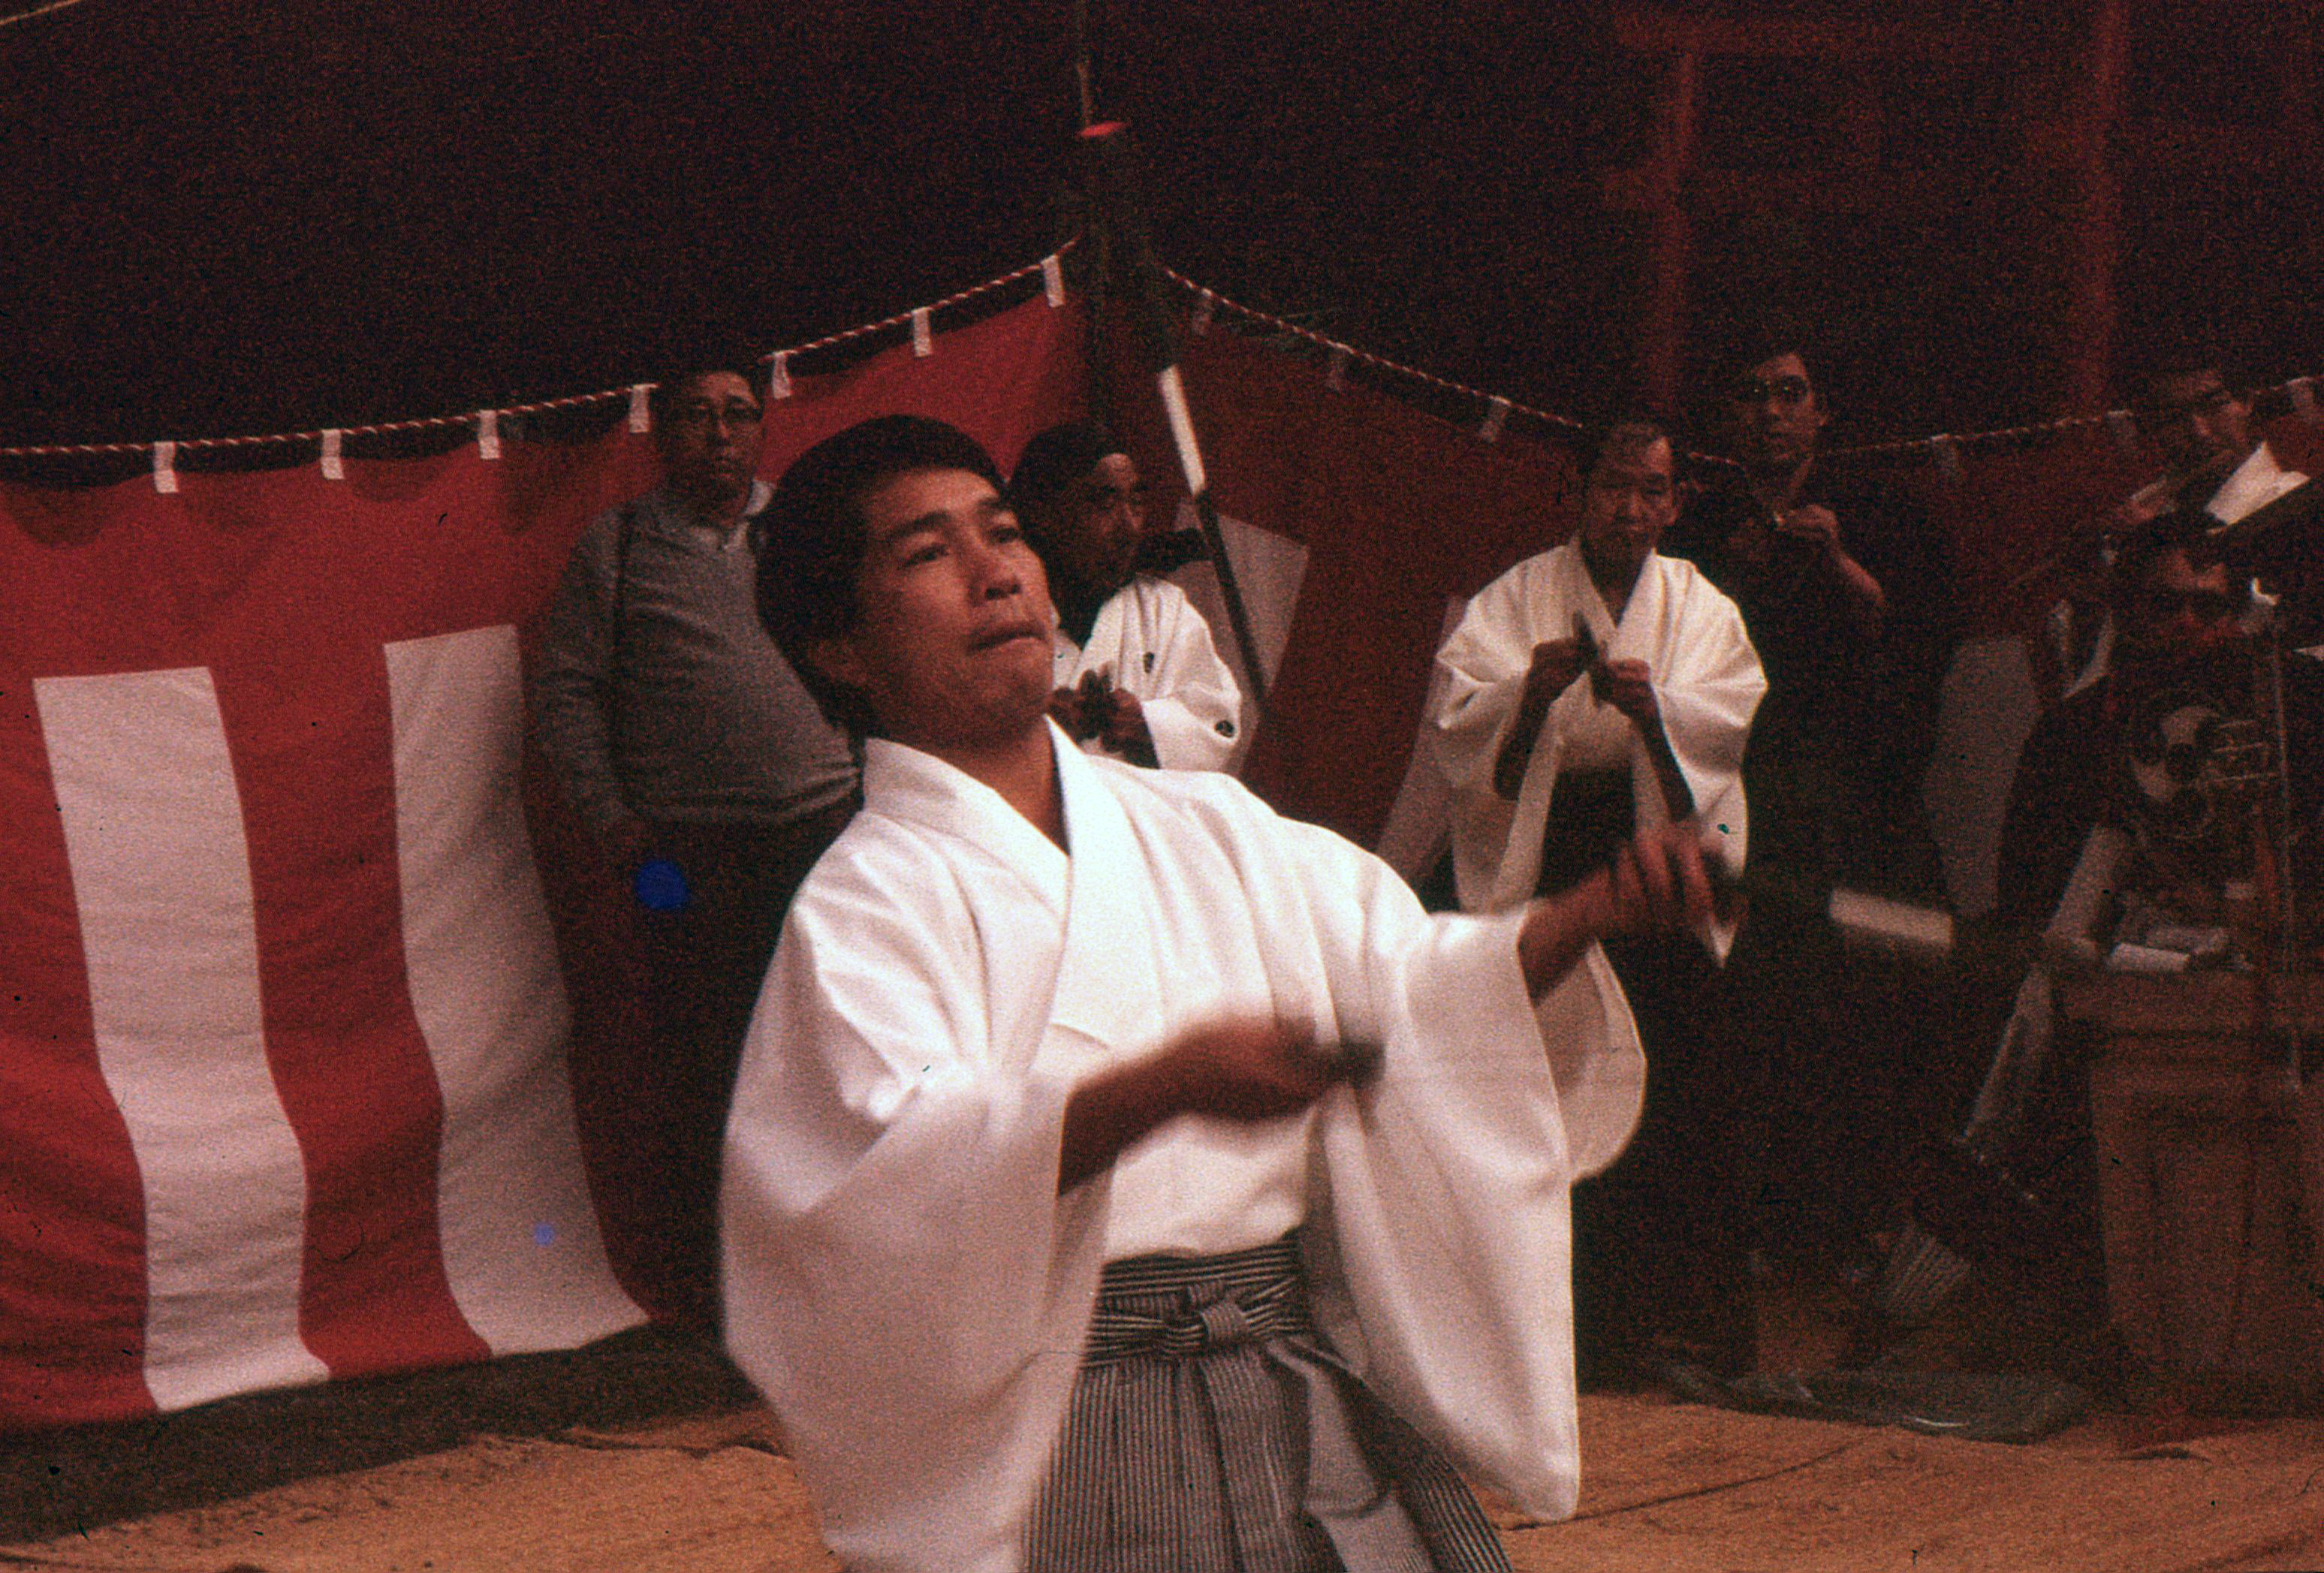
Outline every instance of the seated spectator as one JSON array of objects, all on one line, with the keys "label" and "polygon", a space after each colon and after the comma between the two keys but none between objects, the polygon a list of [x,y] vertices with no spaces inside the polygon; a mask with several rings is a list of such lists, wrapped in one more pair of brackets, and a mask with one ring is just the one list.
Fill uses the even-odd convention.
[{"label": "seated spectator", "polygon": [[1207,623],[1177,586],[1140,568],[1147,541],[1145,491],[1134,461],[1103,428],[1087,422],[1047,428],[1028,443],[1010,482],[1011,498],[1047,569],[1058,619],[1051,715],[1086,750],[1168,768],[1224,768],[1241,727],[1239,686],[1215,649]]},{"label": "seated spectator", "polygon": [[[2251,587],[2221,557],[2209,511],[2183,509],[2150,521],[2124,539],[2114,566],[2112,617],[2118,636],[2108,670],[2044,713],[2021,753],[2004,823],[1999,860],[1997,916],[2008,924],[2039,928],[2049,922],[2094,825],[2108,822],[2138,833],[2148,854],[2192,871],[2209,866],[2213,878],[2249,855],[2247,823],[2227,823],[2206,804],[2155,796],[2134,769],[2140,754],[2154,755],[2157,768],[2202,791],[2192,756],[2172,762],[2158,755],[2158,723],[2167,710],[2252,717],[2255,652],[2244,635]],[[2318,726],[2324,722],[2324,662],[2293,652],[2283,660],[2283,717],[2293,757],[2295,869],[2313,863],[2313,812],[2324,777]]]}]

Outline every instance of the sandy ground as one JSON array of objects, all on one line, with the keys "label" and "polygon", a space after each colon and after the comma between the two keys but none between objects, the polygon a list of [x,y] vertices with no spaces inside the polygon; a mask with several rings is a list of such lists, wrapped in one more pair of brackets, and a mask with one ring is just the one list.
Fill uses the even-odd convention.
[{"label": "sandy ground", "polygon": [[[1591,1395],[1583,1401],[1586,1490],[1575,1520],[1542,1526],[1500,1513],[1514,1564],[1525,1573],[1625,1570],[2074,1569],[2160,1573],[2324,1567],[2324,1420],[2255,1422],[2159,1444],[2126,1441],[2123,1427],[2098,1421],[2028,1448],[1974,1443],[1825,1422],[1738,1413],[1643,1396]],[[0,1567],[181,1573],[769,1573],[837,1568],[816,1541],[812,1513],[764,1412],[754,1407],[618,1428],[574,1427],[533,1439],[482,1434],[442,1451],[0,1549]]]},{"label": "sandy ground", "polygon": [[[767,1573],[834,1569],[773,1421],[718,1354],[677,1335],[647,1330],[574,1353],[244,1398],[133,1424],[0,1437],[0,1568],[159,1573]],[[2324,1416],[2208,1420],[2172,1411],[2109,1412],[2028,1446],[1969,1442],[1902,1430],[1735,1412],[1647,1394],[1584,1395],[1582,1501],[1575,1519],[1548,1525],[1495,1510],[1519,1573],[1786,1573],[2070,1568],[2084,1573],[2324,1568]],[[1763,1348],[1808,1369],[1830,1352],[1833,1325],[1794,1306],[1787,1320],[1763,1323]]]}]

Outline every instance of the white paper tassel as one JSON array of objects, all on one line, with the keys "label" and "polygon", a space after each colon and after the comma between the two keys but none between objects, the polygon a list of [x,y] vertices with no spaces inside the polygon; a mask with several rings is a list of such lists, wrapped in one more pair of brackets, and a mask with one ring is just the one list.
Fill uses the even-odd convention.
[{"label": "white paper tassel", "polygon": [[2286,392],[2292,409],[2302,422],[2310,425],[2319,424],[2320,419],[2314,390],[2314,379],[2303,377],[2293,381],[2286,386]]},{"label": "white paper tassel", "polygon": [[933,354],[932,328],[929,308],[922,307],[914,309],[910,315],[913,349],[916,356],[926,357]]},{"label": "white paper tassel", "polygon": [[2118,447],[2126,454],[2135,454],[2138,446],[2138,433],[2135,420],[2128,410],[2116,409],[2107,412],[2106,419],[2107,428]]},{"label": "white paper tassel", "polygon": [[1507,418],[1511,409],[1511,400],[1505,397],[1494,396],[1489,401],[1487,411],[1478,433],[1480,439],[1487,442],[1497,442],[1504,428]]},{"label": "white paper tassel", "polygon": [[176,494],[180,488],[174,464],[177,444],[173,441],[157,441],[152,447],[152,469],[156,492],[163,494]]},{"label": "white paper tassel", "polygon": [[650,428],[650,384],[641,382],[631,385],[628,412],[628,430],[635,434],[648,433]]},{"label": "white paper tassel", "polygon": [[344,431],[339,428],[326,428],[321,435],[319,460],[321,473],[327,480],[345,481],[343,452]]},{"label": "white paper tassel", "polygon": [[769,382],[769,397],[772,400],[787,399],[792,395],[792,383],[788,363],[789,351],[777,351],[771,355]]},{"label": "white paper tassel", "polygon": [[1942,435],[1929,439],[1933,461],[1941,477],[1949,483],[1959,483],[1962,478],[1963,471],[1958,439],[1949,435]]},{"label": "white paper tassel", "polygon": [[1217,298],[1214,291],[1205,288],[1198,293],[1190,321],[1190,332],[1198,335],[1207,334],[1212,325]]},{"label": "white paper tassel", "polygon": [[1334,343],[1332,346],[1332,352],[1324,380],[1326,387],[1334,391],[1345,390],[1347,373],[1351,356],[1349,346]]},{"label": "white paper tassel", "polygon": [[497,461],[502,457],[498,417],[498,410],[484,409],[478,412],[477,446],[479,459],[485,461]]},{"label": "white paper tassel", "polygon": [[1065,304],[1065,293],[1060,256],[1055,253],[1042,259],[1041,268],[1046,300],[1052,308],[1060,308]]}]

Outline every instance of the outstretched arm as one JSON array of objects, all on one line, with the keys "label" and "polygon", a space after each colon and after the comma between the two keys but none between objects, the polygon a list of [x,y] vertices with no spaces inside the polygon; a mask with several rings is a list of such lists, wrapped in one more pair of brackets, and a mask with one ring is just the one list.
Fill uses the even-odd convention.
[{"label": "outstretched arm", "polygon": [[1529,991],[1537,1000],[1565,976],[1591,942],[1610,936],[1659,931],[1681,932],[1702,926],[1714,916],[1715,902],[1697,832],[1674,823],[1627,842],[1608,867],[1568,890],[1534,903],[1518,934],[1518,960]]}]

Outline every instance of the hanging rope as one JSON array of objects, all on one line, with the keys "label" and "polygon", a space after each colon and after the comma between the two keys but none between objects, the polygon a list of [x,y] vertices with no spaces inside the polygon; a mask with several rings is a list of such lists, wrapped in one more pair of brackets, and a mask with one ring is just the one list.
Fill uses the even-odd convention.
[{"label": "hanging rope", "polygon": [[26,10],[0,17],[0,27],[5,27],[84,4],[84,0],[51,0],[48,4],[41,5]]},{"label": "hanging rope", "polygon": [[[1583,432],[1586,423],[1448,379],[1361,349],[1223,296],[1167,267],[1165,275],[1194,296],[1194,316],[1201,323],[1220,310],[1311,344],[1327,354],[1327,365],[1342,368],[1348,361],[1476,402],[1489,421],[1494,414],[1519,414],[1569,434]],[[1963,450],[1988,446],[2026,446],[2067,434],[2105,427],[2120,430],[2135,419],[2128,409],[1966,433],[1945,433],[1832,448],[1823,455],[1830,460],[1917,456],[1923,462],[1950,467]],[[2282,395],[2302,419],[2313,419],[2315,377],[2296,377],[2276,386],[2250,391]],[[1718,465],[1732,464],[1721,455],[1690,453],[1689,459]]]}]

